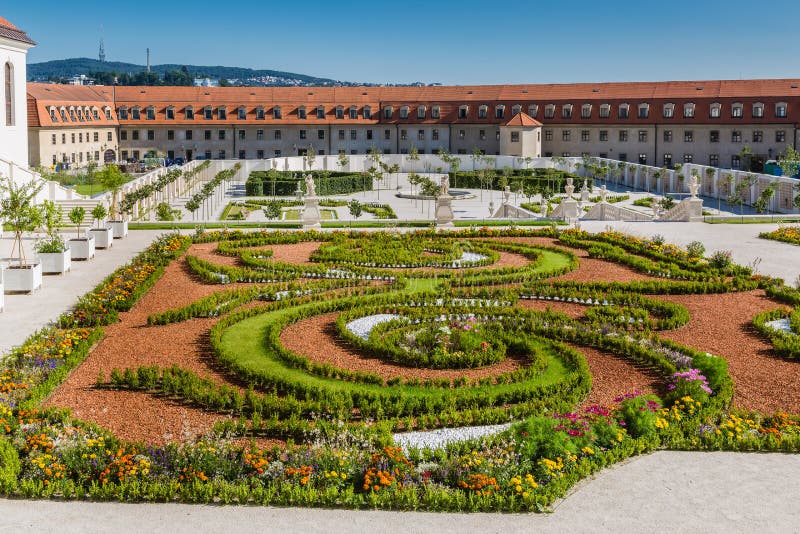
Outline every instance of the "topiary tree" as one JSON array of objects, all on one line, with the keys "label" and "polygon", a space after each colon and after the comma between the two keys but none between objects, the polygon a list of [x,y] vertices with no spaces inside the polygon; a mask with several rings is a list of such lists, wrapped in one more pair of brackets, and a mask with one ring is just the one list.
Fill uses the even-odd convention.
[{"label": "topiary tree", "polygon": [[11,229],[14,236],[11,253],[13,259],[16,249],[19,266],[22,267],[26,259],[22,240],[24,232],[32,232],[42,225],[43,219],[42,209],[35,205],[36,196],[44,186],[44,182],[37,183],[33,181],[17,184],[10,178],[1,178],[0,186],[0,221],[5,221]]},{"label": "topiary tree", "polygon": [[282,210],[281,203],[276,200],[270,200],[263,209],[265,215],[270,221],[281,217]]},{"label": "topiary tree", "polygon": [[100,228],[101,221],[104,220],[108,213],[108,211],[102,203],[99,203],[92,209],[91,214],[97,224],[97,228]]},{"label": "topiary tree", "polygon": [[70,211],[68,215],[71,222],[76,225],[77,229],[77,238],[80,239],[80,233],[81,226],[85,217],[86,212],[84,208],[79,206],[76,206]]}]

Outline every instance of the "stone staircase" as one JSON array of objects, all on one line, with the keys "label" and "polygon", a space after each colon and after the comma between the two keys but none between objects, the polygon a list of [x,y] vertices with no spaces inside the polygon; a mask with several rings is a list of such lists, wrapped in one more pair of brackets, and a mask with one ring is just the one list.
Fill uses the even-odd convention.
[{"label": "stone staircase", "polygon": [[94,219],[91,214],[92,209],[98,204],[102,203],[102,199],[74,199],[70,200],[57,200],[56,205],[61,208],[61,222],[65,227],[73,226],[73,224],[69,218],[69,212],[76,207],[83,207],[85,211],[85,215],[83,221],[84,226],[88,227],[94,223]]},{"label": "stone staircase", "polygon": [[640,212],[611,204],[606,202],[600,202],[591,207],[587,213],[582,218],[582,220],[620,221],[649,221],[653,219],[649,216]]}]

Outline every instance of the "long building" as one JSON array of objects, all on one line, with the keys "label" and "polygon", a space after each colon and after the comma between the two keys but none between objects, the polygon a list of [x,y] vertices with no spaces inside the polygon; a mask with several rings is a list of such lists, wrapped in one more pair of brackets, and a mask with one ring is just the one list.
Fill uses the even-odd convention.
[{"label": "long building", "polygon": [[756,166],[777,156],[789,146],[797,146],[800,117],[800,79],[756,80],[429,87],[360,87],[248,88],[168,87],[69,87],[28,84],[32,165],[68,161],[77,164],[90,160],[137,160],[153,153],[172,159],[255,159],[301,155],[311,148],[318,154],[361,154],[373,149],[384,153],[433,152],[503,154],[525,157],[589,155],[664,167],[681,162],[741,169],[743,147],[749,146]]}]

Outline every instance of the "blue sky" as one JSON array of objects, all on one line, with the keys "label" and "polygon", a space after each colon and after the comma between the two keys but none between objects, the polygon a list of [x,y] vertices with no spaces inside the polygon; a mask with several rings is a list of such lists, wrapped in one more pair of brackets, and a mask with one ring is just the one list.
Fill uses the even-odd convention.
[{"label": "blue sky", "polygon": [[40,44],[29,53],[29,62],[76,57],[96,57],[102,25],[108,60],[145,63],[145,47],[151,47],[152,63],[201,64],[268,68],[351,81],[384,82],[441,82],[447,84],[525,83],[791,77],[800,76],[800,2],[788,0],[754,2],[739,0],[540,1],[482,0],[423,1],[307,0],[298,2],[243,0],[232,2],[142,0],[132,3],[80,0],[13,0],[0,6],[0,14],[25,30]]}]

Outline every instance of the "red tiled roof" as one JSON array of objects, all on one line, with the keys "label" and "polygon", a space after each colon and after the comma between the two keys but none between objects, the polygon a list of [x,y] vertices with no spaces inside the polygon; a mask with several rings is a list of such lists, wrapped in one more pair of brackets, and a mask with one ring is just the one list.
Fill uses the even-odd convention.
[{"label": "red tiled roof", "polygon": [[6,19],[0,16],[0,38],[6,38],[12,40],[21,42],[32,45],[36,44],[26,33],[15,26]]},{"label": "red tiled roof", "polygon": [[[113,97],[113,88],[98,86],[82,86],[51,84],[27,83],[29,125],[33,126],[50,127],[54,126],[65,127],[113,126],[117,124],[116,113]],[[99,119],[72,121],[67,113],[68,120],[64,122],[58,112],[57,117],[57,122],[53,122],[50,115],[50,106],[58,108],[75,106],[97,108]],[[111,119],[106,119],[104,108],[111,107]]]},{"label": "red tiled roof", "polygon": [[528,114],[521,112],[513,116],[504,126],[527,127],[537,127],[542,126],[542,123],[532,118]]}]

